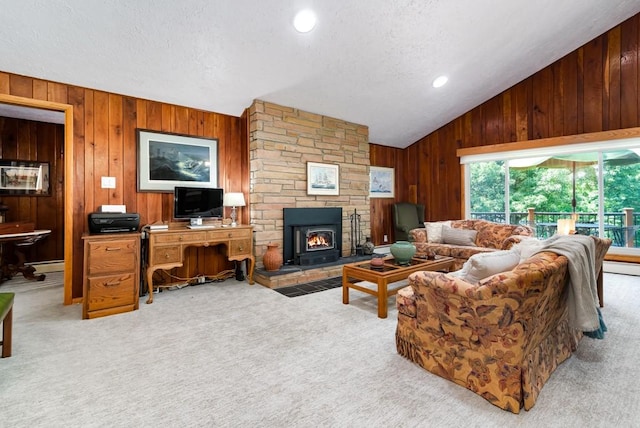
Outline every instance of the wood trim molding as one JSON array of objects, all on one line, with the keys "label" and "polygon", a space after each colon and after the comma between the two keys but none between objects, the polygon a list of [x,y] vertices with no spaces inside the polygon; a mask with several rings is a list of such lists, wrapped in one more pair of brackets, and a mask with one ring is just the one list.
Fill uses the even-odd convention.
[{"label": "wood trim molding", "polygon": [[606,141],[629,138],[635,138],[640,137],[640,127],[636,127],[619,130],[615,130],[573,135],[547,138],[534,140],[528,140],[490,145],[458,149],[455,154],[459,157],[473,155],[486,154],[509,151],[532,149],[574,144],[598,142],[599,141]]},{"label": "wood trim molding", "polygon": [[73,270],[73,203],[74,197],[73,192],[74,182],[73,161],[74,157],[73,150],[73,105],[42,100],[27,98],[4,94],[0,94],[0,103],[58,111],[65,113],[64,146],[64,169],[65,173],[64,184],[64,278],[64,304],[69,305],[73,303],[72,292]]},{"label": "wood trim molding", "polygon": [[612,261],[630,263],[640,263],[640,256],[632,255],[610,254],[606,254],[604,260],[607,261]]}]

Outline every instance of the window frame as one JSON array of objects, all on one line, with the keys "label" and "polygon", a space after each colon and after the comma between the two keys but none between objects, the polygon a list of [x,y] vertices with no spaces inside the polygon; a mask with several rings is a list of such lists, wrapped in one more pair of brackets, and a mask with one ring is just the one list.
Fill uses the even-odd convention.
[{"label": "window frame", "polygon": [[[529,157],[592,152],[597,152],[600,165],[603,159],[602,152],[620,149],[640,149],[640,127],[626,129],[549,138],[458,149],[456,153],[460,160],[463,183],[462,210],[463,218],[469,218],[471,211],[470,184],[470,163],[480,162],[505,161],[505,216],[510,215],[509,191],[508,187],[509,179],[509,160]],[[608,250],[611,255],[632,256],[636,262],[640,260],[640,248],[612,247]],[[601,169],[598,178],[599,196],[601,203],[604,199],[603,178]],[[599,203],[598,215],[601,220],[604,215],[604,204]],[[600,222],[599,233],[602,237],[603,227]]]}]

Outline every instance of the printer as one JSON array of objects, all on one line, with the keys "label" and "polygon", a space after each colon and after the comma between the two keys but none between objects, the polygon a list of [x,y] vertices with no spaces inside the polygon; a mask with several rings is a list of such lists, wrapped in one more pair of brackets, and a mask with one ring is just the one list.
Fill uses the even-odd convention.
[{"label": "printer", "polygon": [[107,233],[130,232],[134,232],[138,231],[140,220],[140,215],[137,213],[124,213],[102,212],[89,213],[89,229],[91,233]]}]

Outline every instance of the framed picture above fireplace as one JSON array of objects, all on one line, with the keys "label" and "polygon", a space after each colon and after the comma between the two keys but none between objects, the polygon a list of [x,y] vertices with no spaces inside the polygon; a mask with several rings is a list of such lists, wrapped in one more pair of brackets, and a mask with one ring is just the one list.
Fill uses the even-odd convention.
[{"label": "framed picture above fireplace", "polygon": [[339,165],[328,164],[311,162],[307,162],[307,195],[339,195]]}]

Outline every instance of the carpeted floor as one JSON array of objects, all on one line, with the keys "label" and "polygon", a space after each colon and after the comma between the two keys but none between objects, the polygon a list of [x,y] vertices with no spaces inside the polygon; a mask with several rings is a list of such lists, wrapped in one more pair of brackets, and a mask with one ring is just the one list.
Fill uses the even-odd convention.
[{"label": "carpeted floor", "polygon": [[45,283],[8,281],[0,285],[0,291],[15,291],[13,357],[0,359],[0,427],[245,427],[544,427],[635,427],[640,419],[640,367],[637,362],[640,349],[640,278],[605,273],[605,307],[602,312],[609,329],[604,340],[583,339],[576,353],[558,368],[544,387],[533,410],[516,415],[501,410],[475,394],[422,369],[397,354],[394,337],[397,313],[391,297],[388,319],[378,319],[375,297],[353,292],[349,305],[342,304],[339,287],[290,299],[267,288],[234,280],[158,293],[150,306],[142,301],[138,311],[90,320],[81,320],[81,305],[63,306],[62,275],[48,274]]}]

